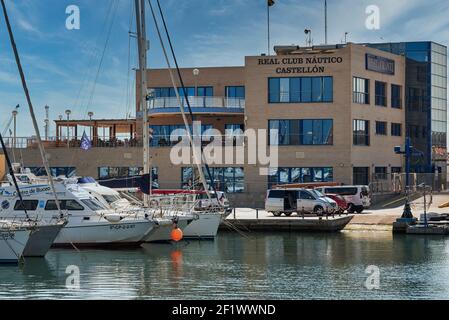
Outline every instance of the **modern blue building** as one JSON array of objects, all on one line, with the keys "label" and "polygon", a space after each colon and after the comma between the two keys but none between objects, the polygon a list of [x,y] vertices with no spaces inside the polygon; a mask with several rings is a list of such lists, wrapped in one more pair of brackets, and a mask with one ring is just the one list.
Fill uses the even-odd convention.
[{"label": "modern blue building", "polygon": [[366,45],[406,57],[406,103],[406,133],[411,139],[413,146],[424,153],[423,157],[415,157],[412,161],[412,171],[423,173],[432,173],[436,171],[445,174],[447,165],[447,47],[430,41],[421,42],[375,43]]}]

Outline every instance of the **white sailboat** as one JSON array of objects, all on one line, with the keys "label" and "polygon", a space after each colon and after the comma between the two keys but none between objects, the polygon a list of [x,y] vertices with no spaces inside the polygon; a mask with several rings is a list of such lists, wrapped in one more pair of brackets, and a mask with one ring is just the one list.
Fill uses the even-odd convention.
[{"label": "white sailboat", "polygon": [[109,208],[132,214],[151,215],[158,223],[158,228],[145,239],[145,242],[154,242],[167,241],[171,240],[171,232],[175,222],[177,227],[184,231],[190,224],[195,222],[196,217],[191,214],[189,210],[167,206],[166,208],[144,208],[135,204],[133,204],[127,199],[121,196],[120,193],[113,189],[99,185],[93,178],[88,177],[78,179],[78,185],[82,188],[97,200]]},{"label": "white sailboat", "polygon": [[[149,138],[148,103],[149,99],[147,89],[147,42],[145,30],[145,0],[135,0],[137,24],[137,31],[139,58],[140,84],[140,92],[138,92],[140,99],[140,108],[143,112],[143,144],[144,148],[143,152],[144,174],[150,177],[150,187],[149,194],[144,195],[143,207],[147,208],[151,208],[150,196],[152,200],[154,197],[151,191],[152,187],[149,158],[149,150],[150,142]],[[208,209],[197,211],[194,204],[189,208],[190,212],[198,218],[187,226],[183,231],[185,238],[215,238],[221,220],[225,213],[224,207],[218,203]],[[187,120],[184,110],[184,106],[179,94],[176,83],[159,29],[151,3],[149,2],[155,25],[166,60],[172,84],[179,104],[182,117],[192,149],[196,150],[194,141],[190,131],[190,126]],[[198,167],[198,171],[205,191],[210,201],[212,194],[208,191],[208,187],[202,171],[203,155],[199,159],[197,153],[193,152],[194,163]],[[163,209],[159,201],[155,208]],[[182,87],[184,87],[181,77],[180,79]],[[171,199],[177,199],[176,195]],[[187,102],[189,97],[185,97]]]},{"label": "white sailboat", "polygon": [[0,221],[0,264],[17,264],[22,256],[27,243],[28,243],[31,232],[32,232],[30,228],[11,223],[10,221]]},{"label": "white sailboat", "polygon": [[[115,210],[111,210],[105,207],[76,185],[68,186],[56,182],[55,188],[60,200],[61,208],[68,215],[68,222],[61,230],[54,241],[53,246],[83,246],[140,245],[149,234],[157,227],[157,223],[150,217],[143,217],[139,215],[121,215]],[[28,215],[31,219],[49,223],[48,222],[59,217],[59,212],[49,184],[43,185],[28,184],[20,186],[24,204],[28,210]],[[21,207],[20,202],[16,197],[14,188],[9,186],[0,187],[0,201],[4,204],[0,214],[0,218],[15,219],[25,219],[25,214]]]}]

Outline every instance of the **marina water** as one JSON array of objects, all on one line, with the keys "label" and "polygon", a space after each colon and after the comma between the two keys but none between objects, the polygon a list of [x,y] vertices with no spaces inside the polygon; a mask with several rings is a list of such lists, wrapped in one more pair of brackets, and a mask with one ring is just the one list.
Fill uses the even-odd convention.
[{"label": "marina water", "polygon": [[[395,236],[388,232],[346,231],[338,234],[327,234],[251,233],[245,237],[232,233],[220,233],[215,241],[193,241],[174,244],[146,244],[142,249],[124,250],[51,250],[45,259],[27,259],[23,266],[0,266],[0,299],[22,299],[26,298],[43,299],[449,299],[449,239],[441,237]],[[67,271],[70,266],[78,266],[80,274],[80,290],[70,290],[66,287]],[[380,272],[379,289],[368,289],[365,284],[370,274],[366,272],[369,266],[376,266]]]}]

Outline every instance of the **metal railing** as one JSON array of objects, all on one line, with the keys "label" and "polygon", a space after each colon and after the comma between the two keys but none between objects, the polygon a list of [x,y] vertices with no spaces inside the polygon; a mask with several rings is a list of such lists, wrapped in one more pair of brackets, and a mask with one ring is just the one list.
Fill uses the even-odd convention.
[{"label": "metal railing", "polygon": [[[245,108],[245,99],[241,98],[215,97],[201,97],[194,96],[187,98],[189,99],[189,103],[192,108],[214,108],[237,109],[241,109]],[[154,99],[150,104],[150,109],[173,108],[179,108],[180,106],[176,97],[160,97]],[[184,98],[181,98],[184,107],[187,107],[187,104]]]},{"label": "metal railing", "polygon": [[[123,139],[108,139],[94,138],[91,142],[93,148],[124,148],[143,147],[143,142],[139,139],[131,139],[127,138]],[[226,146],[244,146],[245,137],[242,135],[209,135],[205,134],[200,139],[202,147],[217,139],[222,142],[221,145]],[[68,142],[66,138],[49,137],[45,140],[42,141],[45,148],[81,148],[82,136],[79,137],[71,137]],[[36,137],[16,137],[15,139],[11,137],[4,138],[6,147],[8,148],[23,149],[34,149],[38,148],[38,143]],[[183,140],[183,136],[179,136],[176,141],[170,141],[170,136],[162,135],[154,135],[150,140],[150,147],[171,147],[177,144]],[[188,141],[185,135],[185,141]]]},{"label": "metal railing", "polygon": [[[406,173],[394,173],[392,174],[373,174],[370,185],[370,191],[375,194],[395,193],[400,194],[405,194],[406,188]],[[446,176],[442,173],[410,173],[409,188],[410,192],[415,192],[419,187],[420,185],[424,184],[430,187],[434,191],[442,191],[446,189]]]},{"label": "metal railing", "polygon": [[[107,139],[99,138],[95,138],[91,140],[92,147],[113,148],[118,147],[142,147],[142,141],[135,139],[123,138],[105,138]],[[75,137],[70,137],[67,141],[67,138],[55,137],[49,137],[46,139],[42,138],[42,142],[46,148],[61,148],[66,147],[73,148],[77,148],[81,147],[82,136]],[[38,143],[37,138],[33,136],[34,137],[4,137],[6,147],[9,148],[24,149],[31,148],[29,149],[38,148]]]}]

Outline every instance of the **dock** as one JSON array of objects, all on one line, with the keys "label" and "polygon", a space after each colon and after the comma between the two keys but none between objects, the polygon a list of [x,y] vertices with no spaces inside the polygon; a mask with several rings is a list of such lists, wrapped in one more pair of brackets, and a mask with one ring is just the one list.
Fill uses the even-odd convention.
[{"label": "dock", "polygon": [[302,217],[295,214],[289,217],[284,216],[276,217],[264,210],[260,210],[248,208],[236,208],[233,213],[231,213],[221,225],[219,230],[232,230],[232,226],[240,229],[252,231],[291,231],[314,232],[337,232],[343,230],[355,215],[339,215],[323,217],[319,217],[310,215]]}]

